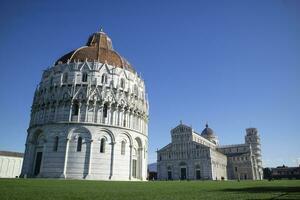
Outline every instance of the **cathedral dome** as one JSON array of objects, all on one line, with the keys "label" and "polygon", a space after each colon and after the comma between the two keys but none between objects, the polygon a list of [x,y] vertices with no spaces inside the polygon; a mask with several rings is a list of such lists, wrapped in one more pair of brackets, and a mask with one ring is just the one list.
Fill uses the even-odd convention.
[{"label": "cathedral dome", "polygon": [[208,124],[206,124],[206,126],[204,130],[202,131],[201,136],[218,145],[218,139],[214,132],[211,128],[208,127]]},{"label": "cathedral dome", "polygon": [[207,124],[206,123],[206,128],[202,131],[201,135],[205,137],[212,136],[214,136],[215,135],[213,130],[207,126],[209,125]]},{"label": "cathedral dome", "polygon": [[91,35],[88,40],[86,46],[81,47],[66,54],[58,59],[55,64],[60,64],[70,62],[76,62],[81,61],[79,62],[90,61],[90,62],[97,61],[102,63],[106,63],[113,66],[117,67],[124,68],[132,72],[134,72],[134,70],[130,63],[118,53],[113,49],[112,41],[111,40],[103,31],[101,28],[100,32],[97,32]]}]

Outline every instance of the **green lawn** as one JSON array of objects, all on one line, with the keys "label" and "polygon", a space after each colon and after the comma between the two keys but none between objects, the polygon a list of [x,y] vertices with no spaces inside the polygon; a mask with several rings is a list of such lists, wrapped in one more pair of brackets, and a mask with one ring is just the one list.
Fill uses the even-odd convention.
[{"label": "green lawn", "polygon": [[32,200],[36,199],[41,200],[53,199],[57,200],[62,199],[93,199],[91,200],[102,199],[124,200],[145,199],[153,200],[164,199],[176,200],[209,199],[300,199],[300,180],[264,181],[177,181],[137,182],[125,182],[103,181],[58,180],[43,179],[0,179],[0,200],[11,199],[25,199]]}]

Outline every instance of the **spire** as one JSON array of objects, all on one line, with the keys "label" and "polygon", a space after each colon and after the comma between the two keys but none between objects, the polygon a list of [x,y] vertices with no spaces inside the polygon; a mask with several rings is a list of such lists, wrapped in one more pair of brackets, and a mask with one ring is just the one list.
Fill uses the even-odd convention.
[{"label": "spire", "polygon": [[208,123],[207,121],[205,127],[208,128]]}]

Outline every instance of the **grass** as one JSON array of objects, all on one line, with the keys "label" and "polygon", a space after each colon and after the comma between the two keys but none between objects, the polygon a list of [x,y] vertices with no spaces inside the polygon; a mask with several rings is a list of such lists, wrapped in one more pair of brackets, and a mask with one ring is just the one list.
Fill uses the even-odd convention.
[{"label": "grass", "polygon": [[57,200],[64,199],[89,199],[94,200],[98,199],[127,200],[143,199],[144,200],[179,200],[208,199],[300,199],[300,180],[290,180],[262,181],[177,181],[137,182],[125,182],[103,181],[69,180],[35,179],[0,179],[0,200],[13,199],[44,200],[53,199]]}]

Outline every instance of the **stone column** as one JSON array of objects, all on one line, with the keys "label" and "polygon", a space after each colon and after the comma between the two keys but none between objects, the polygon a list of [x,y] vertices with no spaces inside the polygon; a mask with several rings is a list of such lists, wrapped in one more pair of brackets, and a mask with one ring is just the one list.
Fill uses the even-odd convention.
[{"label": "stone column", "polygon": [[137,130],[140,131],[140,122],[139,113],[137,113]]},{"label": "stone column", "polygon": [[88,114],[89,104],[87,100],[86,105],[85,118],[84,122],[88,122]]},{"label": "stone column", "polygon": [[110,102],[107,106],[107,111],[106,124],[110,124],[111,122],[111,105]]},{"label": "stone column", "polygon": [[46,109],[46,105],[44,105],[43,108],[42,118],[41,122],[45,122],[45,117]]},{"label": "stone column", "polygon": [[117,121],[116,125],[119,126],[120,126],[120,122],[121,114],[119,107],[119,104],[117,107]]},{"label": "stone column", "polygon": [[132,128],[132,111],[130,108],[129,113],[129,120],[128,125],[129,123],[129,128]]},{"label": "stone column", "polygon": [[116,143],[115,142],[111,142],[111,159],[110,174],[109,179],[112,179],[113,174],[114,160],[114,147]]},{"label": "stone column", "polygon": [[148,165],[147,167],[148,159],[148,148],[146,145],[144,148],[144,160],[143,158],[144,165],[143,170],[144,168],[144,178],[145,176],[147,180],[147,171]]},{"label": "stone column", "polygon": [[128,107],[127,117],[128,121],[127,122],[127,127],[130,128],[130,117],[131,111]]},{"label": "stone column", "polygon": [[57,115],[59,103],[57,100],[55,107],[54,120],[55,121],[57,121]]},{"label": "stone column", "polygon": [[138,130],[141,131],[142,124],[141,123],[141,114],[139,114],[138,117]]},{"label": "stone column", "polygon": [[92,154],[93,144],[93,140],[88,141],[90,142],[90,149],[89,158],[88,173],[86,177],[86,179],[92,179],[92,158],[93,152]]},{"label": "stone column", "polygon": [[114,124],[116,126],[120,125],[119,124],[118,119],[119,121],[119,109],[117,103],[115,107],[115,111]]},{"label": "stone column", "polygon": [[114,125],[115,125],[116,121],[115,119],[116,117],[116,108],[114,104],[113,103],[111,110],[111,115],[112,113],[111,118],[111,123],[109,124]]},{"label": "stone column", "polygon": [[40,112],[41,107],[40,105],[37,109],[36,116],[35,123],[39,123],[40,119],[40,114],[41,110]]},{"label": "stone column", "polygon": [[143,115],[142,122],[143,126],[142,133],[146,134],[145,133],[145,117]]},{"label": "stone column", "polygon": [[114,125],[114,121],[115,107],[112,103],[110,109],[110,111],[111,116],[110,117],[110,123],[108,124],[113,125]]},{"label": "stone column", "polygon": [[143,129],[143,133],[146,134],[146,117],[144,116],[143,122],[144,126]]},{"label": "stone column", "polygon": [[39,105],[36,109],[35,118],[34,122],[35,122],[36,125],[39,121],[40,115],[40,107]]},{"label": "stone column", "polygon": [[124,121],[125,119],[124,127],[128,127],[128,110],[126,109],[124,109]]},{"label": "stone column", "polygon": [[144,133],[143,132],[143,117],[141,113],[140,118],[140,132]]},{"label": "stone column", "polygon": [[37,123],[40,123],[42,118],[42,112],[43,114],[42,108],[44,107],[40,106],[39,108],[38,115]]},{"label": "stone column", "polygon": [[79,104],[78,107],[78,111],[77,122],[80,122],[81,111],[81,107],[82,103],[81,102],[77,103]]},{"label": "stone column", "polygon": [[96,111],[97,103],[98,102],[94,101],[93,108],[93,116],[92,121],[93,123],[97,123]]},{"label": "stone column", "polygon": [[134,129],[137,130],[138,128],[138,121],[137,112],[135,112],[134,117],[135,121],[134,119],[135,123]]},{"label": "stone column", "polygon": [[133,110],[132,117],[132,129],[134,129],[135,131],[136,123],[135,113]]},{"label": "stone column", "polygon": [[[73,121],[72,120],[72,113],[73,105],[73,101],[71,100],[70,104],[69,117],[69,122]],[[64,111],[64,106],[63,108],[63,113]]]},{"label": "stone column", "polygon": [[50,112],[50,117],[51,115],[50,119],[50,122],[54,122],[55,115],[56,109],[56,104],[53,102],[52,101]]},{"label": "stone column", "polygon": [[47,104],[46,107],[44,119],[44,121],[46,124],[49,120],[49,108],[50,110],[52,109],[48,107],[50,107],[50,104]]},{"label": "stone column", "polygon": [[125,110],[123,105],[120,110],[121,115],[120,118],[120,126],[123,127],[124,127],[124,123],[125,111],[124,113]]},{"label": "stone column", "polygon": [[66,140],[66,146],[64,159],[63,172],[61,176],[61,178],[67,178],[66,174],[67,168],[68,158],[69,144],[70,140],[68,137]]},{"label": "stone column", "polygon": [[132,150],[133,146],[132,145],[128,146],[130,147],[130,155],[129,168],[129,180],[131,180],[132,176]]},{"label": "stone column", "polygon": [[138,174],[137,178],[141,179],[142,181],[143,179],[143,153],[142,155],[143,151],[143,149],[144,148],[140,147],[138,149]]},{"label": "stone column", "polygon": [[44,118],[44,122],[47,122],[45,123],[49,122],[49,115],[51,112],[51,105],[49,104],[47,104]]},{"label": "stone column", "polygon": [[[103,120],[104,122],[103,115],[103,106],[104,106],[102,102],[98,109],[97,114],[99,117],[99,123],[104,123]],[[99,115],[99,111],[100,109],[100,113]]]}]

